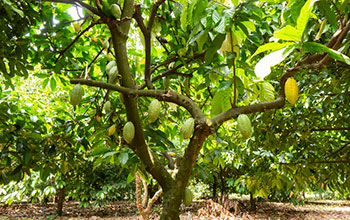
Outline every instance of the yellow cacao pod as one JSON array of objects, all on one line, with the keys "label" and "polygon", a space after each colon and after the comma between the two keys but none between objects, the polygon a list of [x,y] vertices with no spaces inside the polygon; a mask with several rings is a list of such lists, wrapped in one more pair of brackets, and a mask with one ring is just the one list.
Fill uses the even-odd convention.
[{"label": "yellow cacao pod", "polygon": [[251,124],[250,120],[248,116],[244,114],[242,114],[237,117],[238,128],[240,132],[244,138],[249,138],[251,136],[252,130]]},{"label": "yellow cacao pod", "polygon": [[135,128],[132,122],[130,121],[129,121],[124,125],[123,132],[123,137],[127,143],[131,143],[134,138],[135,134]]},{"label": "yellow cacao pod", "polygon": [[110,53],[108,53],[107,56],[107,60],[108,62],[112,60],[111,59],[113,58],[113,55]]},{"label": "yellow cacao pod", "polygon": [[161,110],[161,106],[160,102],[156,99],[154,99],[150,104],[148,109],[148,113],[149,119],[151,123],[157,120],[159,116],[159,114]]},{"label": "yellow cacao pod", "polygon": [[113,125],[109,127],[108,131],[108,135],[110,136],[114,134],[116,130],[116,126],[114,123]]},{"label": "yellow cacao pod", "polygon": [[74,23],[74,29],[76,32],[80,32],[81,31],[81,27],[78,23]]},{"label": "yellow cacao pod", "polygon": [[298,98],[298,86],[294,78],[292,77],[291,77],[287,79],[285,85],[285,96],[289,103],[293,105],[297,100]]},{"label": "yellow cacao pod", "polygon": [[181,128],[181,132],[184,139],[187,139],[191,137],[194,131],[194,119],[192,118],[188,118],[190,119],[187,119],[184,123]]},{"label": "yellow cacao pod", "polygon": [[101,121],[102,117],[100,115],[96,115],[96,119],[99,123]]},{"label": "yellow cacao pod", "polygon": [[73,88],[70,93],[70,100],[72,105],[75,106],[81,103],[82,99],[83,90],[82,89],[80,85],[81,84],[76,84]]},{"label": "yellow cacao pod", "polygon": [[191,204],[193,200],[193,194],[191,190],[187,188],[186,187],[185,192],[184,200],[183,200],[185,205],[187,206],[191,205]]}]

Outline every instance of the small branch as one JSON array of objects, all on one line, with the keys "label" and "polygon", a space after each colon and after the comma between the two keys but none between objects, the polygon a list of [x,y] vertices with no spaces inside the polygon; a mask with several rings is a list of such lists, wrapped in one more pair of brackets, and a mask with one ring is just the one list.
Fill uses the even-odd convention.
[{"label": "small branch", "polygon": [[174,57],[171,57],[162,62],[155,66],[151,68],[151,71],[152,73],[157,69],[162,66],[164,66],[176,61],[177,61],[177,57],[176,56],[172,56]]},{"label": "small branch", "polygon": [[56,3],[62,3],[69,4],[80,5],[82,7],[86,8],[92,12],[93,13],[99,16],[103,17],[105,15],[98,10],[90,5],[83,2],[79,0],[41,0],[44,1]]},{"label": "small branch", "polygon": [[165,0],[160,0],[156,2],[153,6],[149,21],[147,28],[148,31],[151,31],[152,29],[156,14],[158,9],[161,4],[165,2]]},{"label": "small branch", "polygon": [[76,41],[87,31],[91,28],[98,23],[92,22],[89,26],[79,33],[71,43],[65,48],[61,51],[59,55],[56,59],[55,63],[59,62],[58,61],[71,46],[73,46]]},{"label": "small branch", "polygon": [[330,156],[335,155],[337,154],[348,146],[350,146],[350,142],[348,142],[345,144],[337,150],[336,151],[331,153],[330,155],[326,156],[326,158]]},{"label": "small branch", "polygon": [[343,29],[344,23],[343,25],[342,18],[341,14],[338,8],[334,2],[333,0],[330,0],[331,4],[332,3],[336,10],[339,18],[338,18],[341,25],[341,29]]},{"label": "small branch", "polygon": [[[170,53],[167,48],[165,44],[162,39],[158,36],[156,36],[156,38],[161,45],[165,50],[168,56]],[[152,72],[153,72],[152,68],[151,71]]]}]

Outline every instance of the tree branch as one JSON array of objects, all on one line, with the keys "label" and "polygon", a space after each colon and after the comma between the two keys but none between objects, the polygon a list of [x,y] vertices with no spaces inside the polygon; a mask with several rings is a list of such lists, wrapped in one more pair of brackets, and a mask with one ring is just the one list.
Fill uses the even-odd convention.
[{"label": "tree branch", "polygon": [[103,17],[104,15],[95,8],[90,5],[83,2],[79,0],[42,0],[40,1],[44,1],[56,3],[61,3],[70,4],[79,5],[83,7],[88,9],[89,10],[93,13],[99,16]]},{"label": "tree branch", "polygon": [[[332,161],[317,161],[307,162],[307,164],[329,164],[344,163],[350,163],[350,160],[336,160]],[[281,165],[292,165],[301,164],[305,162],[303,161],[298,161],[298,162],[282,163],[278,163]]]},{"label": "tree branch", "polygon": [[61,51],[60,52],[59,56],[56,59],[55,63],[59,62],[58,61],[71,46],[73,46],[76,41],[87,31],[95,25],[99,23],[100,22],[92,22],[89,26],[79,33],[71,43],[65,48]]},{"label": "tree branch", "polygon": [[171,90],[138,90],[133,88],[129,88],[112,84],[102,82],[98,81],[82,79],[72,79],[69,81],[73,84],[79,84],[102,88],[120,92],[127,96],[134,97],[140,96],[149,97],[154,97],[161,101],[173,102],[183,107],[188,111],[189,111],[191,115],[199,120],[205,120],[205,116],[195,102],[189,98],[181,94]]}]

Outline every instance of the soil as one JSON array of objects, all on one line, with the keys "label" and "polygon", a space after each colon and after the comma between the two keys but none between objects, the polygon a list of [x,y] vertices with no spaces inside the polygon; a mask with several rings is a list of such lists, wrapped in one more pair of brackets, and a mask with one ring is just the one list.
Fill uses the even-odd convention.
[{"label": "soil", "polygon": [[[306,201],[304,205],[299,205],[295,206],[291,204],[287,203],[261,202],[257,203],[257,211],[253,212],[249,212],[249,201],[242,199],[226,201],[223,206],[210,200],[194,201],[189,208],[182,205],[181,220],[231,219],[254,219],[285,220],[289,219],[312,220],[332,219],[341,220],[350,220],[350,201]],[[135,203],[125,202],[113,202],[97,209],[91,208],[79,208],[79,202],[64,202],[63,217],[57,217],[54,203],[48,203],[45,205],[38,203],[33,204],[27,203],[14,204],[6,206],[0,204],[0,220],[15,219],[70,219],[74,220],[87,219],[104,219],[133,220],[140,219]],[[159,213],[161,209],[161,204],[156,204],[153,208],[153,212],[150,219],[159,219]]]}]

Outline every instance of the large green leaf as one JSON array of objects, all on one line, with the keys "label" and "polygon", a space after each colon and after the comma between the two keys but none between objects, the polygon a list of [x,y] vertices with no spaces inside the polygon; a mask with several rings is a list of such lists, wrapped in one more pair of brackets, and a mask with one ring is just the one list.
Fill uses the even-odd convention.
[{"label": "large green leaf", "polygon": [[262,79],[271,73],[271,67],[281,62],[293,51],[294,47],[292,46],[288,47],[286,47],[277,51],[271,53],[266,56],[259,61],[256,65],[254,71],[257,77],[261,78]]},{"label": "large green leaf", "polygon": [[295,41],[299,41],[301,36],[298,33],[297,29],[289,25],[286,26],[278,31],[274,32],[274,37],[282,40]]},{"label": "large green leaf", "polygon": [[261,102],[271,101],[275,99],[275,92],[274,88],[271,84],[267,82],[264,82],[261,84],[259,97]]},{"label": "large green leaf", "polygon": [[300,14],[297,20],[297,25],[296,27],[299,38],[301,38],[303,34],[307,24],[310,16],[313,9],[314,3],[319,0],[308,0],[302,8],[300,12]]},{"label": "large green leaf", "polygon": [[263,45],[259,47],[253,55],[254,56],[255,56],[260,53],[267,51],[272,50],[272,52],[283,48],[290,45],[295,45],[295,43],[293,42],[287,42],[283,43],[271,42],[272,43],[268,43]]},{"label": "large green leaf", "polygon": [[347,63],[349,66],[350,64],[350,59],[349,57],[345,55],[322,44],[314,42],[307,42],[302,45],[304,52],[319,53],[328,53],[329,56],[334,59],[337,60]]}]

